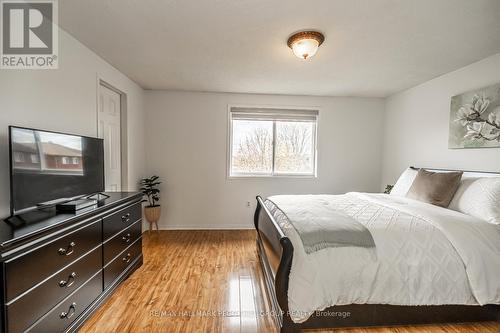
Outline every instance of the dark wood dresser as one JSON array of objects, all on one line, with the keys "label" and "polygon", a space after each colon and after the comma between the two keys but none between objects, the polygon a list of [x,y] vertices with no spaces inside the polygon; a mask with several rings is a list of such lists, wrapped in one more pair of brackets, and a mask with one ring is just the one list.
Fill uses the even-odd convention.
[{"label": "dark wood dresser", "polygon": [[107,193],[110,197],[101,201],[97,206],[85,209],[75,214],[56,214],[54,209],[36,211],[13,217],[0,222],[1,279],[2,293],[1,332],[44,332],[51,333],[76,331],[116,288],[123,281],[142,264],[142,225],[141,194],[132,192]]}]

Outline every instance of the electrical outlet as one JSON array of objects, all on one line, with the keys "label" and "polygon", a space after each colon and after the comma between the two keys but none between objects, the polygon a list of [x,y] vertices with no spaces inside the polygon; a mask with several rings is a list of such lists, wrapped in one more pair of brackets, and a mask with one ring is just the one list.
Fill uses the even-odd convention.
[{"label": "electrical outlet", "polygon": [[246,207],[249,208],[251,207],[251,205],[250,201],[247,201],[246,203]]}]

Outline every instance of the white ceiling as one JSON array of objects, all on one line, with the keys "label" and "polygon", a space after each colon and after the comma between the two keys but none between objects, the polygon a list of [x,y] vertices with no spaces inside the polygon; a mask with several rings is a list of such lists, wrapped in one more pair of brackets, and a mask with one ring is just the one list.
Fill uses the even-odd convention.
[{"label": "white ceiling", "polygon": [[[62,27],[144,88],[153,89],[340,96],[386,96],[413,86],[491,55],[500,52],[500,0],[259,0],[64,0],[59,2],[59,20]],[[295,31],[308,28],[322,31],[327,37],[316,56],[305,62],[295,57],[286,45],[287,37]]]}]

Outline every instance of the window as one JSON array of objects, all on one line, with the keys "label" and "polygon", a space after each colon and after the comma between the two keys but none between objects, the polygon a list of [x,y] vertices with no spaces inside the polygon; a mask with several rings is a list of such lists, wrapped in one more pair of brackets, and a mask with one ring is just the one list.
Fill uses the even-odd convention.
[{"label": "window", "polygon": [[262,176],[316,176],[316,135],[318,110],[304,110],[232,107],[230,111],[230,149],[228,166],[229,166],[229,177]]},{"label": "window", "polygon": [[79,164],[79,158],[77,157],[73,157],[72,160],[72,164],[77,165]]},{"label": "window", "polygon": [[14,152],[14,161],[18,163],[21,163],[25,161],[24,154],[21,152]]},{"label": "window", "polygon": [[61,158],[62,164],[70,164],[70,158],[68,157],[63,157]]},{"label": "window", "polygon": [[40,163],[39,162],[39,158],[38,155],[34,154],[32,154],[30,155],[31,161],[31,163],[36,164]]}]

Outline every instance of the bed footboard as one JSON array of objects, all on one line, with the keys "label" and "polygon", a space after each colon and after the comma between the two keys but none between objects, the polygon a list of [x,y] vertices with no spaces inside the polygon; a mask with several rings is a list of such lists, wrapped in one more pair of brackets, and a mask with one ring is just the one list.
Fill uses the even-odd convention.
[{"label": "bed footboard", "polygon": [[282,332],[300,332],[300,325],[293,323],[289,315],[288,308],[288,284],[294,249],[290,239],[286,236],[265,205],[261,197],[257,195],[257,206],[254,217],[254,223],[258,234],[257,241],[257,247],[268,295],[271,301],[271,306],[276,323]]}]

